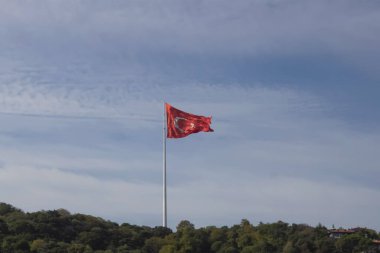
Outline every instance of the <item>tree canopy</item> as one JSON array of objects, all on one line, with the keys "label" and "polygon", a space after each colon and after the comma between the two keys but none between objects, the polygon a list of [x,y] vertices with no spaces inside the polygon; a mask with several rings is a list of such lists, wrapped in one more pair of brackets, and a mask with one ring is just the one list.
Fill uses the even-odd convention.
[{"label": "tree canopy", "polygon": [[178,253],[239,253],[264,253],[268,252],[301,253],[307,253],[311,252],[322,253],[380,252],[379,247],[372,243],[380,238],[378,233],[374,230],[363,228],[354,233],[335,238],[331,237],[327,228],[321,225],[314,227],[303,224],[290,224],[280,221],[273,223],[260,223],[256,226],[251,224],[247,219],[243,219],[240,224],[220,227],[212,226],[197,228],[189,221],[185,220],[179,223],[175,232],[168,228],[131,225],[127,223],[120,224],[84,214],[73,214],[63,209],[27,213],[6,203],[0,203],[0,252],[7,253]]}]

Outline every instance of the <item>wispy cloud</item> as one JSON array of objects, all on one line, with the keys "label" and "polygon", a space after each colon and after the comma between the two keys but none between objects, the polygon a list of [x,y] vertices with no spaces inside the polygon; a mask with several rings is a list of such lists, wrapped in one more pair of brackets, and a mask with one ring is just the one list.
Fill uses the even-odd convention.
[{"label": "wispy cloud", "polygon": [[[253,63],[259,66],[267,61],[270,69],[283,60],[282,69],[300,59],[308,64],[315,65],[321,70],[325,64],[337,64],[379,81],[377,64],[380,53],[377,46],[380,42],[378,35],[380,6],[374,1],[244,1],[184,1],[178,2],[170,0],[129,2],[115,0],[110,2],[94,1],[90,4],[86,1],[47,1],[37,2],[2,1],[0,21],[3,25],[0,31],[1,40],[0,44],[3,49],[0,53],[8,66],[9,60],[27,63],[30,67],[41,63],[60,68],[54,79],[61,77],[75,81],[71,75],[81,71],[85,82],[86,71],[93,71],[107,75],[119,75],[123,73],[156,76],[190,77],[196,79],[204,75],[210,78],[218,76],[239,78],[247,64]],[[321,58],[313,62],[314,55]],[[206,65],[209,73],[202,71]],[[308,71],[312,73],[315,68],[311,67]],[[65,68],[64,75],[58,74]]]},{"label": "wispy cloud", "polygon": [[[358,2],[354,1],[233,1],[181,1],[163,0],[154,2],[144,1],[135,2],[113,1],[109,3],[94,1],[90,4],[86,1],[57,1],[53,3],[45,1],[38,3],[34,1],[23,3],[16,1],[2,3],[1,21],[7,21],[7,29],[2,30],[8,40],[17,40],[19,46],[36,47],[46,52],[53,48],[53,53],[60,53],[55,50],[60,48],[67,52],[73,49],[72,53],[84,53],[92,50],[108,52],[125,47],[121,54],[130,51],[132,55],[138,49],[150,49],[154,51],[196,52],[241,53],[259,52],[265,49],[271,52],[275,50],[283,52],[285,48],[309,47],[317,45],[338,48],[345,50],[361,49],[365,41],[374,51],[378,37],[373,33],[378,30],[379,4],[373,1]],[[86,50],[77,52],[78,48]],[[109,46],[103,45],[109,42]]]},{"label": "wispy cloud", "polygon": [[[120,112],[133,112],[137,115],[153,115],[158,120],[150,123],[138,118],[92,119],[58,118],[37,118],[11,115],[5,116],[1,136],[3,143],[0,149],[4,155],[1,180],[9,182],[3,185],[2,198],[29,210],[64,207],[74,210],[113,217],[120,221],[127,221],[152,225],[160,223],[161,166],[161,123],[162,105],[159,98],[165,94],[169,101],[178,107],[191,112],[213,116],[214,133],[194,135],[182,140],[168,140],[169,193],[171,222],[173,226],[182,218],[190,218],[198,225],[233,223],[238,219],[250,216],[263,221],[281,219],[297,222],[338,224],[347,225],[359,224],[369,225],[368,217],[375,217],[369,210],[366,220],[356,216],[362,206],[372,206],[373,201],[379,194],[378,170],[376,166],[379,162],[376,152],[380,136],[376,133],[364,133],[351,128],[344,122],[330,117],[328,104],[322,99],[313,95],[289,89],[252,88],[237,85],[225,86],[202,84],[193,84],[173,88],[169,86],[139,86],[144,92],[128,93],[129,86],[119,86],[115,89],[108,89],[104,86],[92,86],[90,100],[83,99],[91,106],[92,101],[98,102],[104,110],[93,110],[98,115],[107,115],[107,111],[119,107]],[[47,101],[44,105],[51,113],[75,115],[82,110],[83,102],[80,98],[86,98],[86,88],[67,86],[60,106],[52,107]],[[24,185],[32,195],[33,203],[25,201],[24,192],[14,191],[9,197],[10,185]],[[46,99],[57,94],[53,85],[44,91]],[[66,100],[72,100],[78,103],[70,110],[62,109]],[[28,105],[35,105],[30,89],[24,93]],[[342,196],[348,192],[356,197],[347,202]],[[74,199],[67,198],[73,188],[79,192]],[[127,101],[118,100],[118,96],[124,92],[129,96]],[[339,205],[346,210],[346,216],[341,216],[338,210]],[[103,102],[102,97],[105,89],[110,102]],[[25,183],[28,174],[35,174],[35,179]],[[226,211],[214,216],[216,206]],[[313,211],[320,206],[325,207],[319,214]],[[103,207],[120,205],[120,201],[126,203],[119,208]],[[195,210],[193,206],[202,206],[202,210]],[[20,102],[18,106],[30,109]],[[326,207],[327,201],[335,204]],[[39,112],[39,105],[32,110]],[[151,210],[149,214],[142,210]]]},{"label": "wispy cloud", "polygon": [[43,209],[48,210],[64,207],[70,209],[71,212],[91,213],[94,215],[116,219],[120,222],[126,222],[129,220],[137,223],[154,224],[159,218],[159,214],[153,210],[160,204],[160,186],[142,183],[129,183],[114,179],[112,180],[98,179],[94,177],[67,172],[55,169],[44,169],[29,167],[9,167],[0,169],[0,180],[2,187],[2,200],[11,203],[27,210],[39,210]]}]

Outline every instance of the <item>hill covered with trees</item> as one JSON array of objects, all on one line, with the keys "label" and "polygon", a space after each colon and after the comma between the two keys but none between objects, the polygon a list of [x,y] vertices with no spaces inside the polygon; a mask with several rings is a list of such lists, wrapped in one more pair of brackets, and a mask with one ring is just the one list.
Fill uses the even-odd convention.
[{"label": "hill covered with trees", "polygon": [[175,232],[170,229],[162,227],[135,226],[127,223],[119,224],[88,215],[80,214],[71,214],[64,209],[26,213],[6,203],[0,203],[0,253],[7,253],[96,253],[169,253],[179,252],[198,253],[206,253],[210,252],[221,253],[281,252],[288,253],[303,253],[314,252],[323,253],[380,252],[380,248],[376,243],[380,236],[376,231],[364,228],[358,229],[353,233],[334,238],[330,236],[329,230],[321,225],[314,227],[302,224],[288,224],[280,221],[275,223],[267,224],[261,223],[256,226],[252,225],[248,220],[242,220],[240,224],[229,227],[219,227],[211,226],[197,229],[188,221],[180,221]]}]

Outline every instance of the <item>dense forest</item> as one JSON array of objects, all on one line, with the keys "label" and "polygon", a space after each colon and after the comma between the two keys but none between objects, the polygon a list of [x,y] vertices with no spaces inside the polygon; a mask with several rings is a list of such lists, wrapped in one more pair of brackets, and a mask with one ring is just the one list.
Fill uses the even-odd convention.
[{"label": "dense forest", "polygon": [[314,227],[303,224],[288,224],[281,221],[269,224],[260,223],[254,227],[248,220],[243,219],[239,225],[219,227],[212,226],[201,228],[195,228],[193,224],[188,221],[181,221],[176,228],[176,232],[164,227],[156,227],[138,226],[125,223],[119,224],[88,215],[80,214],[71,214],[64,209],[26,213],[6,203],[0,203],[0,253],[7,253],[31,252],[40,253],[141,253],[172,253],[176,252],[203,253],[213,252],[224,253],[276,252],[293,253],[314,252],[323,253],[380,252],[379,246],[375,243],[379,238],[379,234],[374,230],[363,228],[357,229],[352,233],[335,238],[331,236],[330,231],[321,225]]}]

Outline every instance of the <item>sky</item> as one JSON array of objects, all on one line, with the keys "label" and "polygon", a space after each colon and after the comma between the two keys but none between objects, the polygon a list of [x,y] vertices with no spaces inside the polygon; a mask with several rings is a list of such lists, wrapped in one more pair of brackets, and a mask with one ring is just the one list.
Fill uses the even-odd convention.
[{"label": "sky", "polygon": [[190,220],[196,227],[234,225],[246,218],[254,224],[279,221],[341,227],[367,227],[380,231],[378,212],[380,208],[380,67],[380,2],[373,0],[281,0],[183,0],[132,1],[116,0],[42,0],[12,1],[0,0],[0,185],[0,202],[9,203],[28,212],[64,208],[73,213],[84,213],[121,223],[154,226],[162,225],[162,151],[163,101],[167,102],[180,109],[197,115],[212,116],[214,133],[201,133],[167,141],[168,199],[168,224],[173,229],[182,219]]}]

